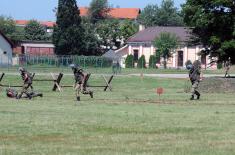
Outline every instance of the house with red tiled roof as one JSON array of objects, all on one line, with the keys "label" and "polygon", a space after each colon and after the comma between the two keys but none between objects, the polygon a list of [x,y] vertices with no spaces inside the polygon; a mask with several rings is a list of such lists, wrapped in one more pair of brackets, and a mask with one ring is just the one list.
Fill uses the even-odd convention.
[{"label": "house with red tiled roof", "polygon": [[14,44],[0,31],[0,66],[7,66],[12,65],[12,58],[13,48]]},{"label": "house with red tiled roof", "polygon": [[[108,16],[112,17],[110,18],[121,19],[125,19],[136,20],[139,15],[141,11],[139,8],[110,8],[110,10],[108,12]],[[88,16],[88,12],[89,8],[85,7],[81,7],[79,8],[80,10],[80,16]]]},{"label": "house with red tiled roof", "polygon": [[[145,56],[146,62],[148,66],[149,59],[151,55],[155,55],[158,49],[154,47],[153,42],[156,37],[159,37],[162,32],[168,32],[174,34],[179,38],[179,42],[180,44],[177,49],[173,49],[173,56],[168,59],[167,66],[171,68],[185,68],[185,63],[187,60],[191,60],[192,62],[196,60],[200,60],[206,69],[208,66],[209,68],[208,64],[210,64],[210,60],[208,56],[200,56],[200,51],[204,48],[200,45],[193,46],[189,46],[189,42],[191,37],[192,37],[191,31],[189,28],[185,27],[162,27],[156,26],[158,27],[150,27],[138,32],[127,40],[127,44],[123,47],[122,48],[115,51],[116,55],[119,56],[121,62],[120,63],[124,64],[124,60],[127,56],[128,55],[132,54],[134,56],[134,60],[136,61],[143,55]],[[161,66],[163,66],[162,61],[164,60],[162,60],[156,65]],[[213,64],[215,65],[209,66],[215,70],[216,66],[217,65]]]},{"label": "house with red tiled roof", "polygon": [[[47,21],[38,21],[41,25],[45,27],[45,28],[48,33],[52,33],[53,32],[53,28],[56,23],[57,22]],[[29,20],[15,20],[16,26],[23,27],[24,27],[28,24]]]}]

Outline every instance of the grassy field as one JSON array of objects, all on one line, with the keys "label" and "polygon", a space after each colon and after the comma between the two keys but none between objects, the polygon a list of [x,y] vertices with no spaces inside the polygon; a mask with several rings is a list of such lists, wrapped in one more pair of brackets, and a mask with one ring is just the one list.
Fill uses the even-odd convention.
[{"label": "grassy field", "polygon": [[[6,98],[4,89],[0,94],[0,155],[75,155],[79,154],[90,155],[96,154],[107,155],[151,154],[172,155],[235,155],[235,107],[234,94],[203,94],[200,101],[189,101],[190,94],[183,93],[186,80],[180,79],[162,79],[146,77],[119,76],[114,78],[113,83],[113,92],[103,92],[102,89],[94,89],[94,99],[90,99],[89,96],[81,96],[82,101],[78,104],[75,100],[75,94],[73,90],[68,88],[62,93],[56,92],[51,92],[52,83],[46,82],[42,83],[34,82],[34,89],[44,93],[44,97],[31,100],[18,100]],[[6,76],[2,83],[7,83],[16,84],[22,82],[19,76]],[[98,76],[92,76],[90,83],[96,85],[103,84],[102,78]],[[154,91],[158,87],[164,87],[164,94],[159,98]],[[72,77],[67,76],[63,81],[64,84],[72,84]]]},{"label": "grassy field", "polygon": [[[188,70],[184,69],[154,69],[148,68],[144,69],[132,68],[122,68],[119,74],[125,75],[130,74],[136,74],[140,73],[149,74],[187,74],[188,72]],[[27,66],[25,67],[28,71],[33,72],[45,73],[56,72],[71,73],[71,68],[69,67],[59,67],[51,66],[53,67],[47,66]],[[113,72],[112,68],[88,68],[84,68],[84,69],[92,73],[101,74],[112,74]],[[211,70],[206,70],[202,69],[203,73],[206,74],[223,74],[225,73],[225,69]],[[8,68],[1,68],[1,72],[14,72],[18,71],[18,67],[12,67]],[[231,75],[232,74],[235,74],[235,66],[232,66],[230,70]]]}]

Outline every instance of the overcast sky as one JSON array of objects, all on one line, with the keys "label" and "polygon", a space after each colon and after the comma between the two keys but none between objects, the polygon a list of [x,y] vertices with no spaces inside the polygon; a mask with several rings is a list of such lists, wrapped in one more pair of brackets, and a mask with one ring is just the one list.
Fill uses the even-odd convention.
[{"label": "overcast sky", "polygon": [[[15,19],[27,19],[25,20],[34,19],[46,21],[55,21],[55,15],[53,11],[54,8],[57,7],[58,0],[0,0],[0,15],[10,16],[14,18]],[[144,8],[146,5],[151,4],[156,4],[160,5],[162,0],[109,0],[109,4],[114,7],[118,7],[117,6],[125,8]],[[78,6],[89,6],[90,1],[92,0],[77,0]],[[185,0],[174,0],[175,4],[175,5],[179,9],[181,4],[185,3]]]}]

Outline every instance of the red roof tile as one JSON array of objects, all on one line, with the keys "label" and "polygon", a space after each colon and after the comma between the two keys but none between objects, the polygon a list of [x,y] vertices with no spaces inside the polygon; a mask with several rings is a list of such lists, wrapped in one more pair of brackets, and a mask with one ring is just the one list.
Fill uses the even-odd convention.
[{"label": "red roof tile", "polygon": [[[108,11],[108,15],[112,17],[112,18],[123,19],[137,19],[137,18],[140,13],[140,9],[138,8],[111,8],[109,12]],[[80,15],[83,16],[87,16],[88,14],[88,8],[86,7],[82,7],[78,8],[80,9]]]},{"label": "red roof tile", "polygon": [[[47,21],[39,21],[39,23],[45,26],[49,27],[53,27],[56,23],[55,22]],[[22,25],[23,26],[28,25],[26,24],[30,21],[28,20],[15,20],[16,24],[18,25]]]}]

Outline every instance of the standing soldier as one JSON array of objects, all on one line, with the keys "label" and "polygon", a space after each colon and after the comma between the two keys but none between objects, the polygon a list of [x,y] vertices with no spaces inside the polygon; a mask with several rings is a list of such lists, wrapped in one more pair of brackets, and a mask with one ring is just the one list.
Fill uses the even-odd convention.
[{"label": "standing soldier", "polygon": [[229,60],[226,61],[224,65],[225,69],[225,76],[223,77],[227,78],[225,77],[230,77],[229,72],[231,65],[231,61],[229,56]]},{"label": "standing soldier", "polygon": [[192,84],[191,94],[192,93],[190,100],[194,100],[194,95],[197,95],[197,99],[200,99],[200,93],[198,92],[198,88],[201,78],[200,76],[201,72],[201,62],[198,60],[196,60],[191,67],[188,68],[190,68],[189,75],[190,80]]},{"label": "standing soldier", "polygon": [[75,85],[74,85],[76,92],[77,101],[80,101],[80,93],[79,95],[80,91],[82,94],[89,94],[92,99],[93,97],[93,91],[87,89],[87,81],[90,75],[90,74],[87,73],[81,68],[80,67],[73,64],[71,65],[70,65],[72,69],[74,75],[75,81]]},{"label": "standing soldier", "polygon": [[27,70],[22,67],[20,67],[19,70],[20,73],[24,83],[23,84],[21,92],[18,94],[17,99],[20,99],[24,93],[30,100],[32,97],[28,91],[28,90],[30,87],[32,91],[33,87],[32,86],[32,77],[30,73],[28,72],[27,71]]}]

